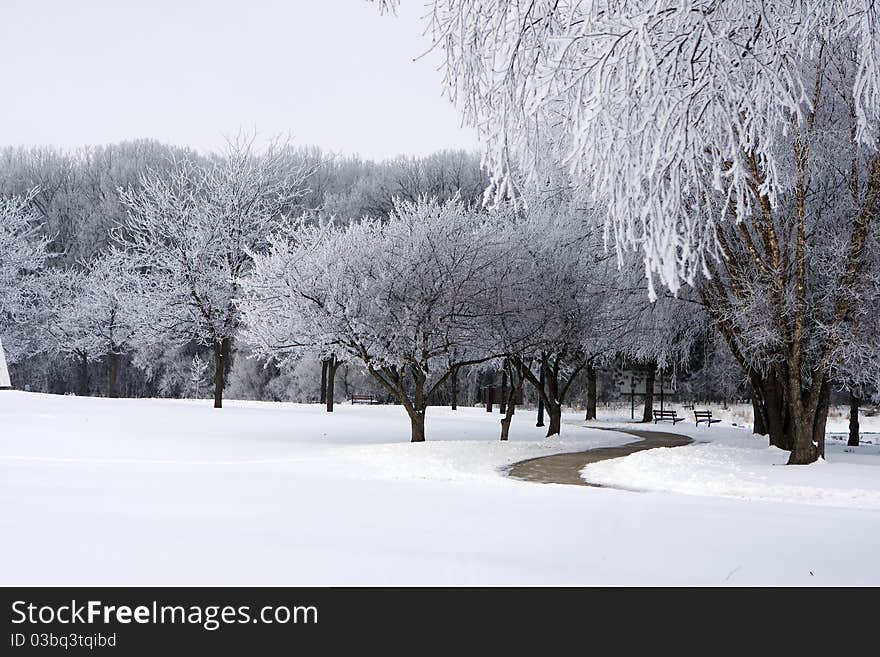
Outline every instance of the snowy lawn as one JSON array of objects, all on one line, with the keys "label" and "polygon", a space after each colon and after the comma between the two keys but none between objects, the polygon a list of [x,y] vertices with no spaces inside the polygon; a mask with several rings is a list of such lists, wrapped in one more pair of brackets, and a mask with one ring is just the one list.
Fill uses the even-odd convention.
[{"label": "snowy lawn", "polygon": [[427,444],[408,444],[409,421],[400,407],[339,405],[331,416],[316,406],[229,401],[227,409],[214,410],[209,402],[95,399],[1,392],[0,409],[0,584],[253,584],[258,585],[467,584],[880,584],[876,547],[880,542],[879,511],[530,483],[505,478],[500,471],[510,463],[533,456],[629,442],[632,436],[573,426],[579,415],[569,415],[562,439],[544,441],[531,412],[517,414],[508,445],[498,442],[499,416],[480,409],[429,409]]},{"label": "snowy lawn", "polygon": [[[707,428],[704,423],[697,428],[692,419],[677,423],[674,429],[667,421],[650,426],[656,429],[672,431],[693,437],[694,444],[679,448],[643,451],[624,458],[587,465],[581,475],[592,483],[648,491],[664,491],[692,495],[719,496],[764,501],[780,501],[827,506],[880,510],[880,445],[873,444],[872,433],[863,434],[863,443],[857,448],[846,448],[845,437],[830,437],[826,444],[826,460],[809,466],[785,467],[789,453],[769,446],[766,438],[755,436],[745,424],[751,420],[750,409],[734,408],[726,410],[712,408],[713,417],[728,418]],[[592,423],[603,426],[644,428],[645,425],[631,424],[618,418],[618,421]],[[879,418],[869,417],[861,419],[861,426],[868,431],[880,428]],[[840,414],[833,414],[829,422],[830,430],[839,430],[842,423]],[[679,414],[692,418],[692,412],[677,409]]]}]

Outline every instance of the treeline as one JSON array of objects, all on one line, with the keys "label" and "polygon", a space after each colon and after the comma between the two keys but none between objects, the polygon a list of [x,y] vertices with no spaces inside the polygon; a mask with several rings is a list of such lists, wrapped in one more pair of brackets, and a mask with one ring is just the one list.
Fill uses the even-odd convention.
[{"label": "treeline", "polygon": [[[116,248],[113,232],[128,220],[128,210],[122,201],[122,192],[137,194],[146,179],[163,179],[182,166],[201,167],[226,159],[233,151],[259,157],[247,139],[238,139],[225,154],[203,154],[184,148],[145,139],[69,151],[53,148],[6,148],[0,151],[0,198],[27,198],[28,236],[45,242],[47,257],[41,265],[48,276],[40,280],[42,313],[22,315],[24,300],[6,304],[0,319],[0,334],[16,385],[43,392],[136,397],[167,396],[206,396],[212,378],[209,349],[196,338],[181,344],[138,336],[136,344],[84,350],[76,334],[85,332],[77,326],[90,304],[82,303],[116,275],[106,258]],[[289,166],[310,172],[293,205],[283,209],[287,216],[307,212],[341,218],[388,215],[394,198],[415,199],[424,194],[443,199],[458,195],[469,203],[478,202],[487,183],[476,153],[444,150],[425,157],[401,157],[381,162],[332,155],[317,148],[275,144],[283,150]],[[237,396],[252,397],[262,393],[269,399],[305,398],[305,384],[290,380],[291,372],[271,374],[275,369],[258,364],[260,382],[252,380],[250,363],[241,362],[242,372],[232,382]],[[7,289],[27,287],[9,258],[5,258]],[[271,378],[278,378],[271,392],[265,388]],[[11,225],[10,215],[5,215],[4,224]]]},{"label": "treeline", "polygon": [[[9,279],[0,292],[2,336],[16,384],[38,391],[108,396],[212,397],[219,408],[224,397],[315,402],[363,392],[402,405],[411,417],[414,441],[424,439],[426,408],[438,404],[475,404],[484,385],[503,381],[511,402],[520,393],[547,409],[549,436],[559,432],[563,405],[585,403],[587,418],[595,417],[598,397],[614,391],[614,382],[600,373],[624,366],[643,369],[648,378],[673,372],[689,398],[733,398],[749,394],[741,374],[690,289],[649,302],[642,263],[635,257],[606,250],[603,215],[570,193],[561,173],[520,202],[484,207],[483,194],[488,184],[476,154],[454,151],[376,162],[330,154],[280,141],[258,149],[249,138],[238,138],[221,153],[205,154],[145,140],[68,152],[50,149],[3,150],[0,181],[9,231],[4,267]],[[503,436],[516,405],[507,402]],[[653,402],[648,394],[643,413],[649,421]]]}]

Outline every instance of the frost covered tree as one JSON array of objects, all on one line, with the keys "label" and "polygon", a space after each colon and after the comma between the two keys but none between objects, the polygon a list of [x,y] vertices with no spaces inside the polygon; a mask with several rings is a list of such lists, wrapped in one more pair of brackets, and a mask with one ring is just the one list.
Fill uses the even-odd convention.
[{"label": "frost covered tree", "polygon": [[34,296],[39,290],[34,277],[43,267],[47,258],[47,249],[48,239],[44,236],[40,226],[30,205],[33,194],[0,198],[0,325],[14,321],[19,321],[28,316],[33,306]]},{"label": "frost covered tree", "polygon": [[120,357],[127,353],[139,329],[149,320],[141,314],[140,302],[143,297],[137,287],[138,279],[130,274],[125,254],[113,250],[105,255],[81,262],[78,266],[52,270],[44,278],[48,304],[41,314],[41,321],[49,338],[50,351],[77,359],[80,373],[78,395],[87,395],[89,390],[89,363],[106,360],[108,366],[107,397],[116,397]]},{"label": "frost covered tree", "polygon": [[492,229],[485,215],[455,199],[443,203],[424,199],[414,202],[399,202],[387,220],[364,219],[345,226],[301,221],[275,236],[268,254],[256,256],[254,270],[244,283],[245,339],[265,358],[308,352],[359,360],[382,389],[401,403],[410,418],[413,442],[425,441],[425,413],[439,389],[460,367],[490,359],[494,354],[483,351],[476,326],[497,308],[491,302],[494,284],[488,275],[505,238]]},{"label": "frost covered tree", "polygon": [[241,281],[251,268],[252,254],[265,247],[267,237],[303,194],[313,165],[306,163],[285,143],[274,143],[261,153],[254,148],[252,140],[242,139],[231,142],[225,153],[206,163],[189,158],[178,159],[169,172],[145,173],[139,185],[119,191],[129,217],[115,232],[119,246],[135,258],[142,276],[150,282],[142,287],[155,332],[181,344],[194,340],[211,348],[214,356],[214,406],[221,408],[224,380],[241,317],[235,301],[239,295]]},{"label": "frost covered tree", "polygon": [[28,352],[39,351],[44,347],[28,324],[33,323],[36,312],[42,303],[44,289],[40,282],[40,275],[48,256],[47,247],[49,241],[38,222],[31,205],[34,192],[24,195],[0,197],[0,338],[6,338],[5,352],[11,364]]},{"label": "frost covered tree", "polygon": [[98,146],[86,146],[69,152],[50,147],[19,148],[9,147],[0,149],[0,194],[25,194],[33,190],[30,206],[36,220],[42,225],[44,233],[52,238],[50,248],[56,255],[53,262],[66,266],[94,257],[108,246],[110,229],[125,217],[116,189],[121,186],[137,185],[141,173],[148,168],[159,170],[166,169],[174,155],[199,157],[186,149],[163,145],[152,140],[136,140]]},{"label": "frost covered tree", "polygon": [[865,248],[880,205],[880,16],[873,0],[805,2],[742,0],[556,2],[549,0],[435,0],[432,17],[434,36],[445,52],[450,95],[481,133],[496,198],[519,194],[518,181],[541,181],[547,163],[564,162],[577,189],[607,211],[607,231],[619,251],[640,249],[652,294],[663,284],[676,293],[685,283],[696,287],[759,398],[772,444],[790,450],[790,464],[810,463],[823,454],[829,374],[840,357],[839,349],[862,277]]},{"label": "frost covered tree", "polygon": [[491,276],[496,286],[494,302],[499,309],[481,331],[507,356],[506,373],[514,384],[521,377],[535,388],[548,415],[547,437],[560,433],[562,408],[573,385],[580,375],[611,349],[614,339],[625,327],[625,303],[609,295],[609,285],[618,278],[614,259],[602,250],[602,224],[596,221],[596,213],[581,207],[565,194],[532,193],[527,208],[502,213],[496,229],[506,237],[506,245],[494,260],[500,270]]},{"label": "frost covered tree", "polygon": [[86,273],[79,268],[64,268],[47,272],[44,281],[47,298],[51,301],[40,315],[40,324],[48,337],[46,351],[54,356],[58,354],[75,360],[79,374],[77,392],[78,396],[87,396],[89,389],[89,363],[99,358],[94,349],[94,338],[84,320],[91,321],[87,313],[80,313],[80,298],[86,287]]}]

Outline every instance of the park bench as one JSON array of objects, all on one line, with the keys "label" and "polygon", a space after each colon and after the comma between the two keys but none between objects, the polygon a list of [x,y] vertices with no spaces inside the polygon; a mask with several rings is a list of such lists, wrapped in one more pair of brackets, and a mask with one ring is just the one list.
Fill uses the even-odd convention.
[{"label": "park bench", "polygon": [[687,402],[682,405],[683,409],[690,410],[694,410],[695,406],[694,402]]},{"label": "park bench", "polygon": [[351,394],[351,404],[359,403],[374,404],[379,402],[374,399],[374,397],[372,394],[368,395],[364,394]]},{"label": "park bench", "polygon": [[694,413],[697,427],[700,422],[706,422],[708,426],[711,426],[711,423],[716,422],[720,422],[720,419],[713,419],[711,411],[707,410],[695,410]]},{"label": "park bench", "polygon": [[686,418],[677,417],[676,411],[660,410],[653,410],[653,416],[655,425],[659,421],[672,421],[674,426],[679,420],[680,422]]}]

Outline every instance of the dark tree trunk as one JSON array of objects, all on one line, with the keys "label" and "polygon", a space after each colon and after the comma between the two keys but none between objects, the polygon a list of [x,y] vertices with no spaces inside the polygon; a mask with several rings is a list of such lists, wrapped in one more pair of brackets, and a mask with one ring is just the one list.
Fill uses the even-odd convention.
[{"label": "dark tree trunk", "polygon": [[213,347],[215,369],[214,386],[214,408],[222,408],[223,392],[231,345],[231,341],[228,339],[214,340]]},{"label": "dark tree trunk", "polygon": [[561,416],[562,408],[560,404],[555,403],[552,399],[547,405],[547,412],[549,419],[548,430],[545,437],[549,437],[560,434],[561,430]]},{"label": "dark tree trunk", "polygon": [[457,410],[458,400],[458,369],[455,369],[451,376],[451,410]]},{"label": "dark tree trunk", "polygon": [[816,461],[818,457],[818,449],[813,443],[814,433],[812,423],[799,425],[795,422],[793,425],[792,438],[794,443],[794,447],[789,454],[788,465],[807,465]]},{"label": "dark tree trunk", "polygon": [[756,418],[761,415],[764,423],[763,428],[769,436],[769,444],[790,452],[794,447],[793,429],[789,411],[789,404],[786,393],[775,368],[771,368],[765,378],[755,372],[748,373],[762,413],[756,413]]},{"label": "dark tree trunk", "polygon": [[426,440],[425,427],[425,409],[415,410],[409,413],[411,421],[411,442],[415,443],[419,442],[423,442]]},{"label": "dark tree trunk", "polygon": [[851,388],[849,394],[850,399],[849,430],[848,446],[853,447],[859,446],[860,442],[859,415],[859,407],[860,399],[854,393]]},{"label": "dark tree trunk", "polygon": [[85,351],[78,354],[80,358],[80,366],[79,387],[78,396],[88,396],[89,385],[88,366],[88,355]]},{"label": "dark tree trunk", "polygon": [[[788,464],[809,464],[824,456],[825,444],[825,432],[830,394],[830,384],[825,376],[816,374],[815,385],[820,385],[813,402],[810,402],[810,391],[797,390],[791,394],[784,383],[789,374],[783,366],[772,366],[765,377],[751,370],[749,376],[753,390],[753,407],[755,414],[755,432],[764,431],[769,435],[769,444],[790,452]],[[815,408],[810,408],[814,402]]]},{"label": "dark tree trunk", "polygon": [[538,392],[538,397],[537,420],[536,427],[544,427],[544,404],[542,391],[544,390],[545,382],[545,373],[543,367],[540,367],[539,381],[540,389]]},{"label": "dark tree trunk", "polygon": [[326,390],[326,412],[333,412],[335,389],[335,376],[340,363],[335,355],[330,357],[327,363]]},{"label": "dark tree trunk", "polygon": [[561,433],[561,421],[562,403],[559,386],[558,371],[556,367],[552,367],[548,358],[542,359],[542,371],[545,371],[546,395],[545,404],[549,419],[548,429],[546,437],[550,437]]},{"label": "dark tree trunk", "polygon": [[319,403],[324,405],[327,401],[327,382],[328,366],[329,362],[328,359],[323,359],[321,363],[322,367],[321,375],[320,394]]},{"label": "dark tree trunk", "polygon": [[816,447],[818,457],[824,459],[825,455],[825,438],[827,418],[829,407],[831,385],[829,381],[825,380],[823,382],[818,405],[813,421],[813,443]]},{"label": "dark tree trunk", "polygon": [[108,397],[113,398],[117,397],[117,383],[118,361],[118,354],[112,351],[109,355],[109,370],[108,393]]},{"label": "dark tree trunk", "polygon": [[642,422],[649,422],[653,421],[653,392],[656,370],[656,363],[649,363],[646,373],[646,384],[644,408]]},{"label": "dark tree trunk", "polygon": [[500,439],[503,441],[508,441],[510,427],[515,411],[517,395],[522,388],[524,380],[521,364],[508,361],[505,366],[511,371],[510,378],[510,388],[507,394],[505,415],[501,421],[501,435]]},{"label": "dark tree trunk", "polygon": [[759,435],[764,436],[768,435],[767,422],[764,406],[762,402],[758,397],[758,393],[753,390],[752,398],[753,414],[753,433]]},{"label": "dark tree trunk", "polygon": [[507,373],[506,369],[502,373],[501,396],[501,400],[499,406],[499,411],[502,415],[506,413],[506,408],[507,386]]},{"label": "dark tree trunk", "polygon": [[511,391],[508,396],[505,414],[501,421],[501,434],[500,439],[503,441],[507,441],[509,436],[509,431],[512,420],[515,413],[515,388],[511,386]]},{"label": "dark tree trunk", "polygon": [[789,400],[790,430],[793,446],[789,456],[788,465],[804,465],[813,463],[819,458],[824,457],[824,439],[830,393],[830,385],[824,375],[816,375],[822,378],[812,384],[821,386],[819,391],[818,402],[815,409],[811,411],[808,401],[810,391],[805,391],[798,395],[791,395]]},{"label": "dark tree trunk", "polygon": [[592,364],[586,365],[587,387],[587,404],[585,420],[595,420],[597,417],[597,378],[596,371]]}]

